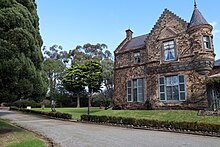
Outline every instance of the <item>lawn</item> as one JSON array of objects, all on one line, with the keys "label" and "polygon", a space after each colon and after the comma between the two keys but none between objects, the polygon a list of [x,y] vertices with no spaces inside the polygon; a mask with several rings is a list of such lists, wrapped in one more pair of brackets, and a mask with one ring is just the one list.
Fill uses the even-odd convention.
[{"label": "lawn", "polygon": [[[180,121],[193,122],[201,122],[213,124],[220,124],[220,117],[212,116],[197,116],[198,111],[186,110],[113,110],[111,109],[105,110],[93,107],[93,108],[90,109],[90,114],[93,115],[98,115],[102,116],[103,115],[110,116],[129,117],[144,119],[158,120],[165,121],[175,121],[182,122]],[[57,108],[55,109],[59,112],[63,112],[72,114],[74,119],[80,120],[80,116],[83,114],[87,114],[87,108]],[[51,111],[51,109],[50,108],[46,108],[42,111]],[[43,110],[40,108],[35,108],[35,110]]]},{"label": "lawn", "polygon": [[[89,113],[88,112],[88,108],[86,107],[82,107],[84,108],[56,108],[56,111],[59,112],[72,114],[72,119],[79,120],[80,120],[81,115]],[[90,109],[90,113],[91,115],[97,113],[95,112],[103,111],[105,110],[98,108],[100,107],[91,107]],[[39,108],[33,108],[33,110],[36,110],[50,112],[51,110],[51,108],[43,108],[45,109]]]},{"label": "lawn", "polygon": [[220,117],[214,116],[199,116],[197,115],[198,111],[186,110],[114,110],[108,109],[110,110],[101,111],[93,114],[98,115],[116,116],[123,117],[128,117],[144,119],[156,120],[167,121],[172,121],[183,122],[181,121],[190,122],[200,122],[214,124],[220,124]]},{"label": "lawn", "polygon": [[6,147],[4,146],[11,147],[25,147],[23,146],[30,147],[45,147],[46,145],[45,141],[37,137],[32,133],[25,130],[21,129],[9,124],[9,123],[3,120],[0,120],[0,138],[1,146]]}]

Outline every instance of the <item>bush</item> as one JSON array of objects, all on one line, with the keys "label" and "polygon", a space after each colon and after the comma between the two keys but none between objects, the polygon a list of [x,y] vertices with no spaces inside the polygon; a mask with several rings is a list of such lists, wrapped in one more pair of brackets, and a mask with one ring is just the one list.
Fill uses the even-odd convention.
[{"label": "bush", "polygon": [[35,107],[39,107],[39,104],[32,100],[18,100],[14,102],[13,105],[20,108],[26,108],[28,106]]},{"label": "bush", "polygon": [[136,119],[134,118],[122,118],[122,123],[126,125],[134,125],[136,121]]},{"label": "bush", "polygon": [[41,107],[43,105],[46,107],[50,107],[51,105],[51,104],[50,100],[45,99],[41,102],[40,103]]},{"label": "bush", "polygon": [[102,106],[106,108],[110,107],[110,105],[112,101],[112,99],[108,98],[102,98],[96,97],[98,98],[93,98],[92,101],[92,106],[95,107],[101,107]]},{"label": "bush", "polygon": [[68,119],[72,119],[72,115],[67,113],[53,112],[48,112],[33,110],[26,109],[24,108],[20,108],[13,106],[8,110],[15,110],[20,111],[27,112],[35,114],[44,115],[53,117],[57,118]]},{"label": "bush", "polygon": [[144,119],[126,118],[111,116],[105,116],[87,115],[81,115],[81,120],[87,121],[100,122],[112,123],[117,124],[121,124],[139,126],[144,127],[144,126],[156,128],[167,128],[185,130],[198,131],[209,132],[213,132],[220,133],[220,125],[214,124],[210,124],[194,122],[182,122],[168,121],[150,120]]},{"label": "bush", "polygon": [[14,106],[12,106],[8,109],[12,111],[15,110],[19,110],[19,108]]}]

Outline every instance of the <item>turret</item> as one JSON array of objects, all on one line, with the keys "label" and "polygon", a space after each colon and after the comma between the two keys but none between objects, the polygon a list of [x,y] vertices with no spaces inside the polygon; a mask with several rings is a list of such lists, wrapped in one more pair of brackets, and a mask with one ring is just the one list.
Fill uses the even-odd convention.
[{"label": "turret", "polygon": [[213,27],[209,24],[203,16],[201,12],[198,10],[196,2],[194,4],[194,9],[187,31],[190,37],[189,37],[191,44],[190,49],[191,47],[192,54],[194,55],[193,60],[194,58],[193,62],[195,69],[195,70],[201,74],[203,74],[207,75],[212,69],[214,62],[214,48],[212,39],[213,39],[212,31]]}]

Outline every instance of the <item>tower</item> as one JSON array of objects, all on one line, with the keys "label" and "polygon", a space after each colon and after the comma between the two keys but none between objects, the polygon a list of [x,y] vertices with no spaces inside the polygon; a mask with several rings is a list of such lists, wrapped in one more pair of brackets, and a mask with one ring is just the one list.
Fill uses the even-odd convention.
[{"label": "tower", "polygon": [[189,24],[188,25],[187,32],[189,35],[189,37],[191,44],[190,46],[193,57],[193,60],[192,60],[195,70],[201,74],[206,75],[211,71],[214,63],[214,57],[215,57],[214,53],[213,38],[212,31],[213,27],[209,24],[203,16],[201,12],[198,10],[196,2],[194,0],[194,10]]}]

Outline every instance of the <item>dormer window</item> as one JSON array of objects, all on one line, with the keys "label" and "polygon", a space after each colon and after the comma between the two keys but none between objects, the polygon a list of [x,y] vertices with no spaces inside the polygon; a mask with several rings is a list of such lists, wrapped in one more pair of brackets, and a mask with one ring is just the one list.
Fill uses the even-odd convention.
[{"label": "dormer window", "polygon": [[176,59],[175,46],[174,40],[170,40],[172,41],[167,41],[163,42],[164,56],[164,60],[167,61],[172,61]]},{"label": "dormer window", "polygon": [[206,49],[211,49],[210,41],[210,37],[208,35],[204,35],[203,38],[203,42],[205,50]]},{"label": "dormer window", "polygon": [[136,52],[135,54],[134,52],[134,64],[139,64],[141,60],[140,59],[140,52]]}]

